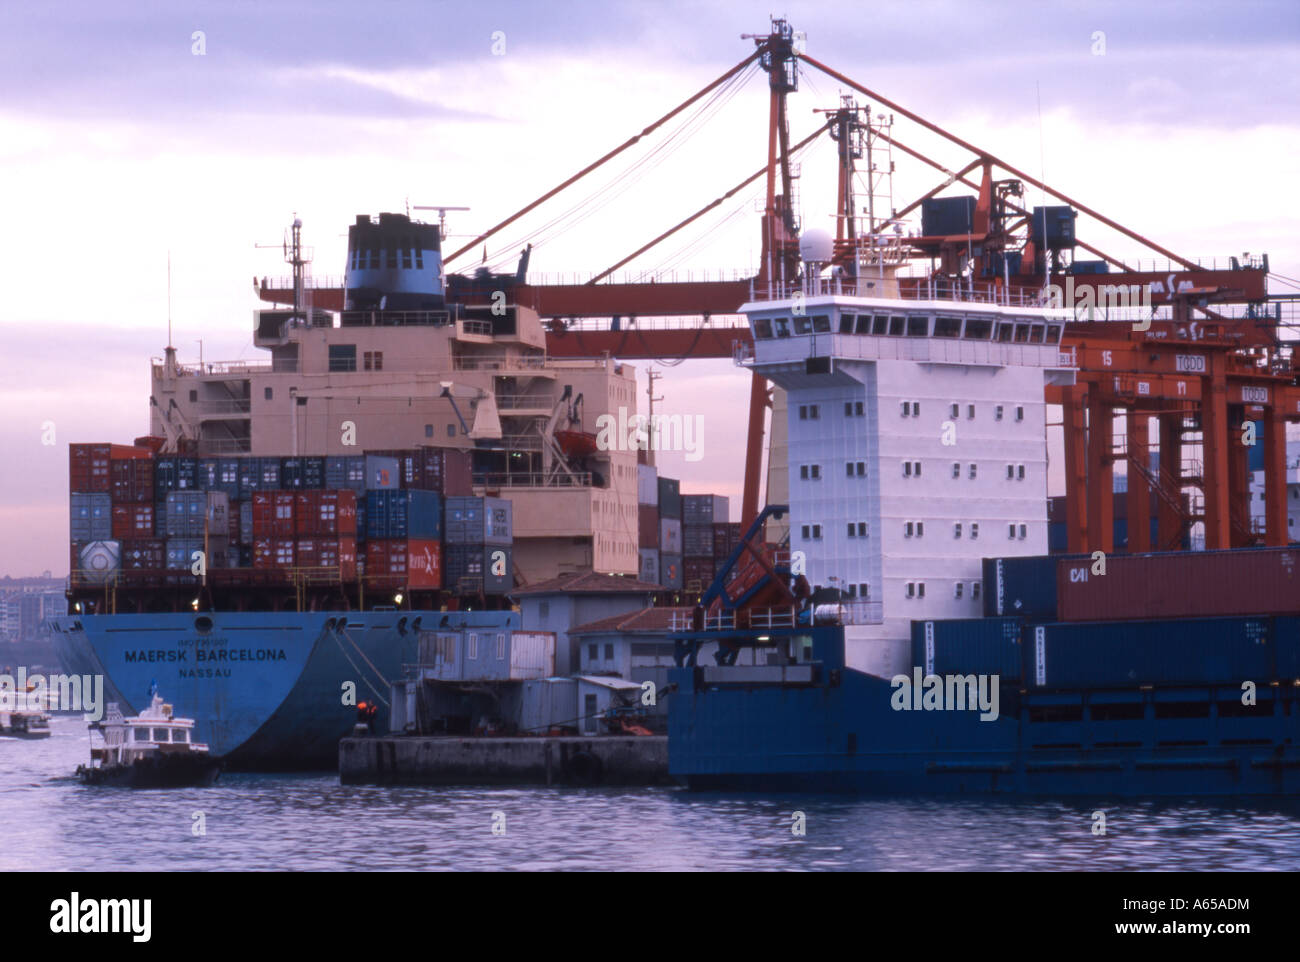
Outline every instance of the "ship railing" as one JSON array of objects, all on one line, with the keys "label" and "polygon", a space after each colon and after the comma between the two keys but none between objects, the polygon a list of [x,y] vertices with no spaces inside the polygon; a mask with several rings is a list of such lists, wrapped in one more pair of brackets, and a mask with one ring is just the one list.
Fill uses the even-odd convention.
[{"label": "ship railing", "polygon": [[[336,275],[323,275],[318,277],[309,275],[303,278],[304,289],[343,289],[345,282],[344,277]],[[260,282],[261,288],[267,290],[294,290],[294,278],[290,275],[278,277],[261,277]]]},{"label": "ship railing", "polygon": [[987,284],[967,286],[934,283],[930,277],[895,275],[897,281],[919,280],[924,283],[891,285],[891,294],[882,293],[881,278],[864,277],[857,281],[840,277],[816,277],[800,283],[777,283],[751,286],[750,299],[756,302],[791,299],[795,297],[841,296],[920,301],[944,301],[1028,308],[1048,308],[1053,306],[1049,293],[1041,288],[1012,288]]},{"label": "ship railing", "polygon": [[694,331],[701,329],[747,329],[748,322],[744,315],[735,314],[715,315],[695,315],[646,316],[622,316],[612,319],[608,317],[577,317],[549,316],[548,324],[560,322],[565,330],[582,332],[655,331],[679,330]]},{"label": "ship railing", "polygon": [[251,452],[251,438],[213,438],[209,439],[200,439],[198,443],[198,457],[216,456],[230,454],[247,454]]},{"label": "ship railing", "polygon": [[[728,283],[749,281],[756,275],[756,270],[726,269],[693,269],[686,270],[652,271],[623,271],[601,278],[600,284]],[[531,287],[577,285],[586,285],[596,276],[596,272],[528,272],[527,283]]]},{"label": "ship railing", "polygon": [[[280,372],[293,373],[297,371],[296,361],[286,364],[270,364],[236,360],[228,361],[203,362],[199,364],[176,364],[177,373],[182,376],[237,375]],[[154,376],[160,378],[165,367],[164,359],[156,356],[151,359]]]},{"label": "ship railing", "polygon": [[251,412],[251,399],[218,399],[198,402],[197,407],[198,411],[203,414],[246,414]]},{"label": "ship railing", "polygon": [[[797,628],[801,623],[799,611],[795,606],[773,606],[736,609],[720,609],[703,612],[703,631],[722,631]],[[883,602],[850,600],[832,604],[815,606],[809,616],[813,625],[875,625],[883,623]],[[694,612],[688,610],[672,612],[670,618],[669,630],[680,631],[695,630]]]},{"label": "ship railing", "polygon": [[393,310],[353,310],[340,312],[340,323],[342,327],[356,327],[363,326],[378,327],[401,326],[447,326],[450,322],[450,312],[443,310],[399,311]]},{"label": "ship railing", "polygon": [[463,371],[510,370],[541,370],[547,367],[548,360],[545,355],[510,355],[498,354],[488,355],[471,354],[452,356],[452,370]]},{"label": "ship railing", "polygon": [[495,398],[498,409],[504,411],[508,410],[531,409],[543,408],[549,411],[555,407],[555,400],[552,396],[535,395],[497,394]]},{"label": "ship railing", "polygon": [[477,473],[472,476],[472,483],[476,486],[491,488],[591,488],[591,474],[587,472],[578,472],[573,474],[515,473]]}]

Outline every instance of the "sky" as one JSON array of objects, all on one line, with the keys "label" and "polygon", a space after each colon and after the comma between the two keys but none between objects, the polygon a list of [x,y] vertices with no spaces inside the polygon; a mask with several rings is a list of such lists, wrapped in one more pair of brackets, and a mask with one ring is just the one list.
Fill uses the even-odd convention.
[{"label": "sky", "polygon": [[[148,430],[148,361],[168,343],[168,255],[172,338],[184,360],[252,359],[253,277],[285,274],[278,247],[294,214],[301,216],[317,279],[342,275],[347,226],[357,214],[436,204],[470,207],[448,215],[449,247],[509,214],[624,140],[746,56],[774,11],[789,18],[813,57],[1185,256],[1224,264],[1228,255],[1268,252],[1274,273],[1299,278],[1300,168],[1300,4],[1278,3],[811,3],[603,2],[136,3],[56,2],[0,7],[0,206],[6,227],[0,234],[0,392],[10,413],[0,425],[0,575],[67,571],[67,443],[131,439]],[[749,75],[700,115],[640,144],[621,161],[488,244],[489,263],[507,265],[535,230],[531,280],[599,271],[757,170],[766,156],[766,92],[762,77]],[[703,460],[665,452],[660,470],[683,477],[685,489],[739,495],[748,377],[727,361],[691,361],[664,370],[662,412],[706,415]],[[638,271],[750,273],[756,264],[757,196],[746,191],[686,233],[628,266]],[[833,228],[834,150],[824,141],[800,156],[800,214],[805,227]],[[806,65],[790,109],[792,138],[800,139],[846,90]],[[892,197],[898,207],[938,183],[936,172],[896,153]],[[970,157],[900,118],[896,137],[956,169]],[[1153,254],[1093,223],[1080,221],[1080,236],[1119,256],[1150,260]],[[480,250],[450,268],[477,267]]]}]

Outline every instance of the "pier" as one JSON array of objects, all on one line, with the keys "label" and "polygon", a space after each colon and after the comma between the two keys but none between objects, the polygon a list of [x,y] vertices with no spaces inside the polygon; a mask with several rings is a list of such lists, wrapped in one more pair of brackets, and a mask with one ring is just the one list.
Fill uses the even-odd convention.
[{"label": "pier", "polygon": [[478,737],[397,735],[374,737],[348,737],[340,740],[339,769],[342,784],[484,785],[489,784],[534,785],[669,785],[667,736]]}]

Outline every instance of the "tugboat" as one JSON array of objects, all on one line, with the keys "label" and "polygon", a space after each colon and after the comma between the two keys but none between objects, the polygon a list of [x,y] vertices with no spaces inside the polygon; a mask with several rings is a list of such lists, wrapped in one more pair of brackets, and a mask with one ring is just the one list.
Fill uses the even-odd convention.
[{"label": "tugboat", "polygon": [[193,719],[173,717],[173,707],[153,690],[149,708],[132,718],[124,718],[117,703],[108,703],[104,721],[90,724],[91,730],[101,733],[102,744],[92,745],[90,766],[78,766],[77,774],[85,784],[137,788],[203,787],[215,783],[221,768],[220,759],[211,756],[207,745],[192,741]]},{"label": "tugboat", "polygon": [[0,737],[7,737],[27,739],[49,738],[51,734],[49,715],[39,711],[0,711]]}]

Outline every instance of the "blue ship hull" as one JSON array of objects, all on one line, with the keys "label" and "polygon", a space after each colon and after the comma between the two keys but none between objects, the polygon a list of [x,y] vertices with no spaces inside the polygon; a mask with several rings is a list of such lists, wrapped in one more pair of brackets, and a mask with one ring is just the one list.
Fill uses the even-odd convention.
[{"label": "blue ship hull", "polygon": [[1259,686],[1257,707],[1241,710],[1242,685],[1069,692],[1028,692],[1012,685],[1001,686],[997,720],[981,721],[979,710],[895,710],[897,690],[889,681],[843,667],[843,629],[817,628],[798,632],[814,636],[814,663],[802,667],[801,682],[776,681],[782,669],[680,667],[669,670],[669,682],[676,684],[669,710],[669,768],[673,777],[691,789],[902,794],[958,794],[963,793],[1130,796],[1294,795],[1300,792],[1300,690],[1293,685]]},{"label": "blue ship hull", "polygon": [[234,770],[332,770],[337,768],[339,739],[351,731],[356,721],[356,701],[378,703],[377,730],[388,731],[389,684],[402,676],[402,666],[417,661],[417,632],[441,627],[518,626],[518,615],[510,612],[369,611],[365,612],[207,612],[200,614],[72,615],[56,620],[53,637],[66,672],[104,676],[106,701],[117,701],[124,714],[134,714],[146,706],[154,683],[179,716],[195,719],[195,737]]}]

